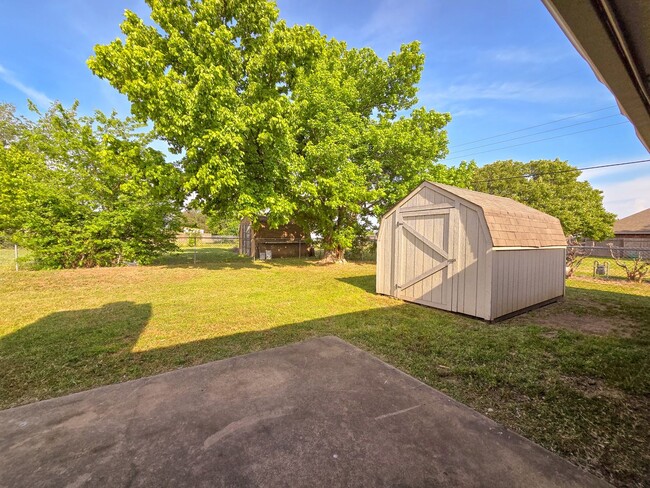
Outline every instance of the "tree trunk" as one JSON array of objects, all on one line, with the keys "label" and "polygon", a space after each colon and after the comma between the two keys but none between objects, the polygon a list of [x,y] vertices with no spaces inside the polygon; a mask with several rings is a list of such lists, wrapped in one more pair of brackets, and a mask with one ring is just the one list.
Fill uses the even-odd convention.
[{"label": "tree trunk", "polygon": [[334,247],[333,242],[333,233],[342,225],[344,209],[339,207],[333,231],[331,235],[323,236],[323,242],[325,250],[325,254],[322,263],[345,263],[344,255],[346,250],[338,244]]},{"label": "tree trunk", "polygon": [[341,246],[337,246],[331,249],[327,249],[324,256],[322,260],[323,263],[345,263],[344,255],[346,250],[340,247]]}]

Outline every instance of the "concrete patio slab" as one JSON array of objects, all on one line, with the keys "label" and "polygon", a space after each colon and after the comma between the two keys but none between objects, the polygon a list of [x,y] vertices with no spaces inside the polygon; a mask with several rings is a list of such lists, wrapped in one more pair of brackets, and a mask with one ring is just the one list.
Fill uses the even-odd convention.
[{"label": "concrete patio slab", "polygon": [[606,483],[409,376],[335,337],[326,337],[58,398],[0,412],[0,487],[69,486],[134,486],[151,487],[174,486],[203,487],[275,486],[332,487],[340,486],[463,487],[605,487]]}]

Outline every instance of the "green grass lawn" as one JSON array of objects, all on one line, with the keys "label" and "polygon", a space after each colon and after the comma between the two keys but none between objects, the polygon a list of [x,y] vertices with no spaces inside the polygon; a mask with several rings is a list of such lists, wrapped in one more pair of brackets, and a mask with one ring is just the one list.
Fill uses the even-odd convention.
[{"label": "green grass lawn", "polygon": [[0,256],[0,372],[0,409],[73,392],[298,341],[313,336],[336,335],[368,351],[525,436],[621,486],[642,486],[650,477],[650,285],[578,279],[569,280],[565,301],[492,326],[480,321],[403,302],[374,294],[374,263],[321,266],[312,261],[284,260],[253,262],[223,248],[199,247],[195,266],[191,248],[161,261],[157,266],[47,271],[12,271],[11,261]]}]

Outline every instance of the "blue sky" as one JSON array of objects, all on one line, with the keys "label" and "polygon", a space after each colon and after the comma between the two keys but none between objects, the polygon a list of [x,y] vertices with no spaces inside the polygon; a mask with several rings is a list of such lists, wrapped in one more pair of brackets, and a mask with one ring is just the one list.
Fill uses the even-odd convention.
[{"label": "blue sky", "polygon": [[[462,159],[475,159],[480,165],[501,159],[529,160],[562,158],[579,167],[648,158],[648,154],[625,117],[621,116],[609,91],[597,79],[538,0],[455,0],[386,0],[364,1],[318,0],[279,0],[280,15],[290,23],[313,24],[323,33],[357,47],[370,46],[383,57],[411,40],[420,40],[426,59],[419,97],[421,105],[452,114],[453,119],[448,127],[450,142],[449,164],[456,164]],[[0,101],[10,102],[25,114],[27,96],[44,108],[53,99],[70,105],[77,98],[82,112],[118,110],[121,115],[129,114],[129,102],[103,81],[93,76],[85,63],[95,44],[108,42],[120,35],[119,26],[126,8],[148,17],[148,7],[140,0],[29,0],[5,3],[0,21]],[[641,165],[584,172],[584,177],[605,193],[605,207],[622,217],[650,206],[650,163]],[[564,121],[473,143],[478,140],[567,117]]]}]

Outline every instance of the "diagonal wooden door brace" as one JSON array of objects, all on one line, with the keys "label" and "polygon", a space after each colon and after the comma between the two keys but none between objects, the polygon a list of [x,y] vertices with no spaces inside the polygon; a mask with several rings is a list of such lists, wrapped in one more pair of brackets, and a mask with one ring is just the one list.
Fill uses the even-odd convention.
[{"label": "diagonal wooden door brace", "polygon": [[421,281],[443,269],[455,260],[451,259],[453,260],[448,260],[443,262],[419,275],[413,278],[405,283],[401,285],[397,285],[398,289],[401,291],[415,284],[420,281]]},{"label": "diagonal wooden door brace", "polygon": [[428,239],[412,227],[406,223],[407,222],[402,221],[402,225],[405,231],[407,231],[419,240],[423,242],[423,243],[445,259],[448,259],[448,253]]}]

